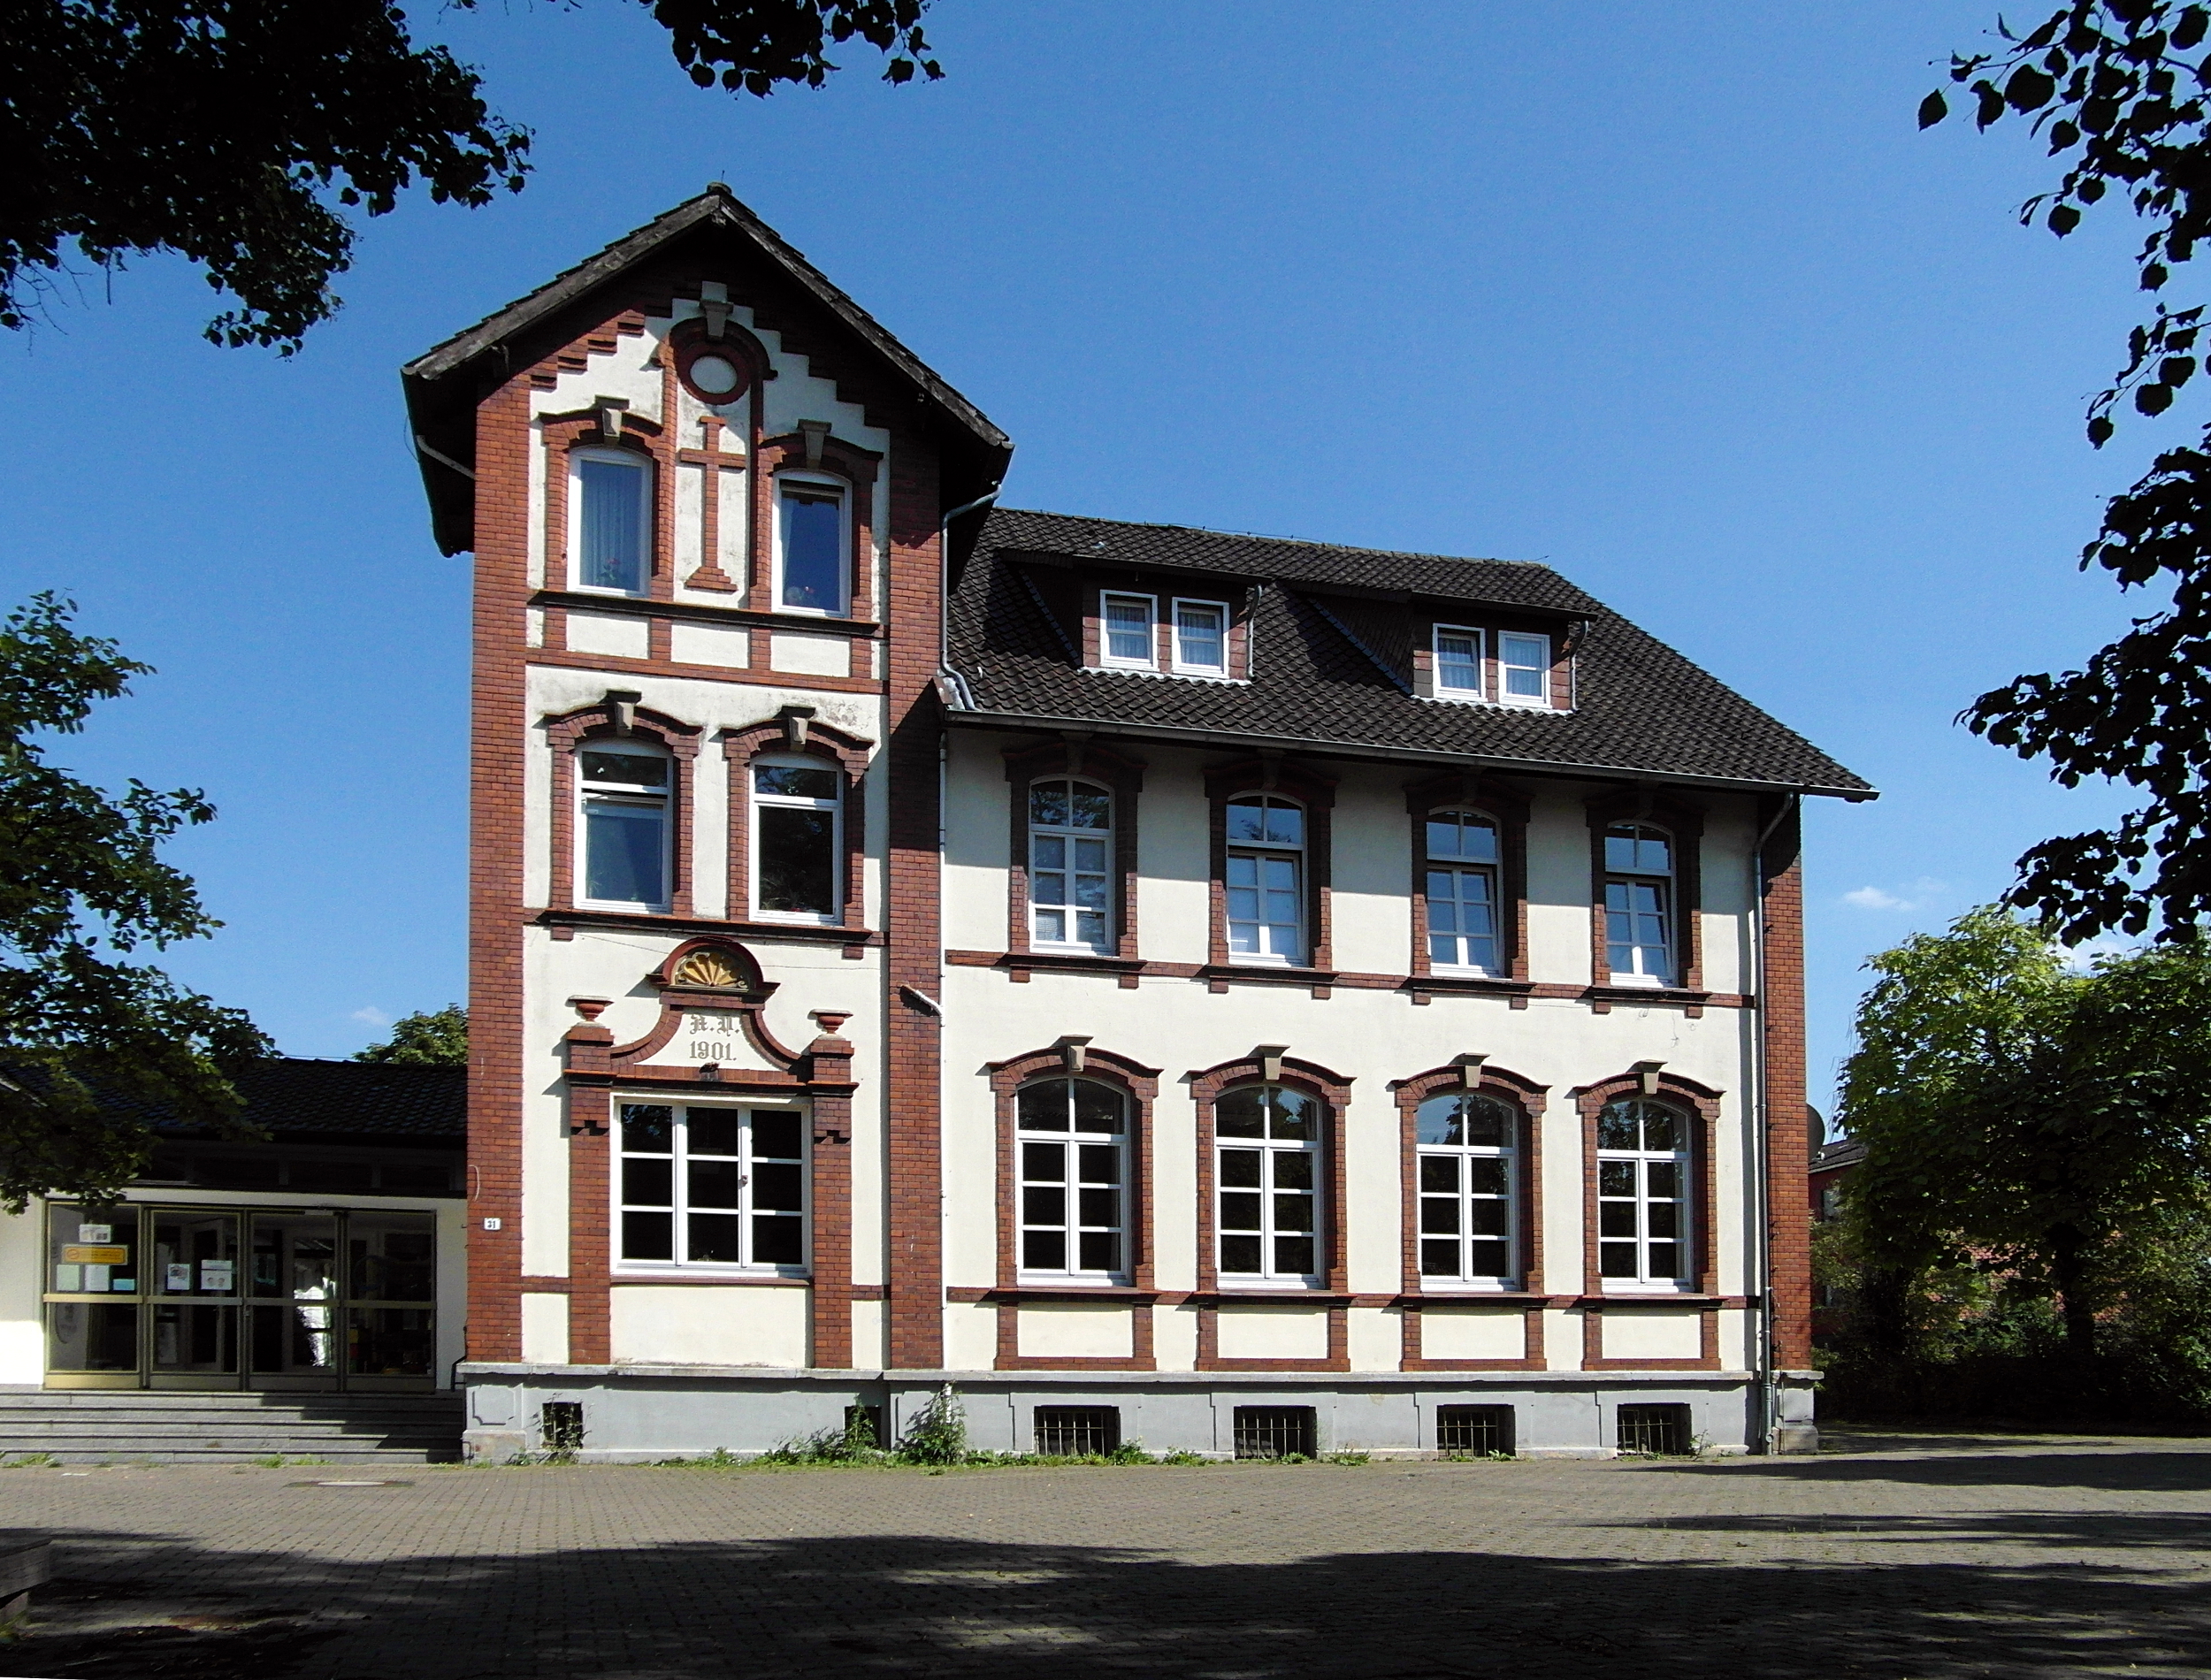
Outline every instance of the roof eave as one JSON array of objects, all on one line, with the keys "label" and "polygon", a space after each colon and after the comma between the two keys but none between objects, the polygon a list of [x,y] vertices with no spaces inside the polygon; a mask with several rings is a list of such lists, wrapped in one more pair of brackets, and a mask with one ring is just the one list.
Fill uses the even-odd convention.
[{"label": "roof eave", "polygon": [[1595,780],[1647,782],[1733,792],[1790,793],[1863,803],[1878,798],[1878,790],[1758,778],[1725,777],[1632,767],[1470,753],[1387,745],[1135,722],[1090,717],[1011,713],[980,707],[947,707],[949,721],[979,727],[1055,733],[1075,730],[1219,748],[1272,748],[1341,757],[1478,767],[1503,772]]}]

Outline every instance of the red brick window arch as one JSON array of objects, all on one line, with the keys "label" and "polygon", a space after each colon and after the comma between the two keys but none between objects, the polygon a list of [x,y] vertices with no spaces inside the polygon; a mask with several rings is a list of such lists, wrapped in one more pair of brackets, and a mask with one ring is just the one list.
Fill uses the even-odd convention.
[{"label": "red brick window arch", "polygon": [[1199,1239],[1198,1273],[1200,1290],[1342,1290],[1345,1286],[1343,1124],[1350,1082],[1318,1065],[1256,1052],[1254,1057],[1192,1075],[1191,1087],[1198,1114]]},{"label": "red brick window arch", "polygon": [[693,765],[701,731],[616,698],[547,722],[554,753],[552,895],[556,908],[585,906],[642,913],[692,914],[692,819]]},{"label": "red brick window arch", "polygon": [[1714,1226],[1716,1212],[1715,1145],[1721,1094],[1695,1081],[1656,1070],[1616,1078],[1580,1090],[1585,1166],[1584,1234],[1585,1291],[1610,1294],[1713,1293],[1716,1287]]},{"label": "red brick window arch", "polygon": [[1441,1067],[1392,1084],[1401,1126],[1404,1291],[1408,1293],[1539,1292],[1542,1287],[1541,1126],[1547,1088],[1522,1076],[1470,1059],[1473,1065]]},{"label": "red brick window arch", "polygon": [[728,916],[732,920],[863,928],[866,925],[864,897],[865,820],[863,789],[871,744],[845,731],[800,716],[797,707],[784,715],[723,737],[729,775]]},{"label": "red brick window arch", "polygon": [[1152,1287],[1150,1220],[1151,1168],[1151,1126],[1159,1071],[1072,1037],[1059,1045],[991,1066],[991,1081],[997,1106],[999,1235],[998,1287]]}]

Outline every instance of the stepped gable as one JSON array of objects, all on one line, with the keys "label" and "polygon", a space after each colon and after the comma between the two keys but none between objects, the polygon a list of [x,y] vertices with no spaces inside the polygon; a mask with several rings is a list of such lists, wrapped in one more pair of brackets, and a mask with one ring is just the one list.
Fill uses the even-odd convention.
[{"label": "stepped gable", "polygon": [[[1112,728],[1322,750],[1332,746],[1464,757],[1496,767],[1626,775],[1871,798],[1872,786],[1681,655],[1541,564],[1391,552],[1006,509],[991,511],[954,588],[951,659],[964,690],[952,702],[971,721]],[[1053,607],[1071,569],[1108,578],[1134,570],[1159,588],[1179,575],[1198,590],[1213,578],[1255,587],[1252,678],[1235,683],[1085,668]],[[1405,607],[1542,620],[1573,640],[1576,703],[1566,712],[1422,699],[1411,691]]]}]

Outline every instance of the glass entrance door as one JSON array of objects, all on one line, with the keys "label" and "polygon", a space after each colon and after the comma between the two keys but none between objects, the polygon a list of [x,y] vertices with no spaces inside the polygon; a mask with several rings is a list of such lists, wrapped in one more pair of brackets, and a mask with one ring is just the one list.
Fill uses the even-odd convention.
[{"label": "glass entrance door", "polygon": [[50,1208],[47,1312],[49,1387],[335,1389],[429,1389],[436,1378],[436,1216],[417,1211],[253,1210],[127,1206],[103,1209],[54,1203]]},{"label": "glass entrance door", "polygon": [[239,1332],[241,1290],[239,1259],[240,1216],[236,1212],[164,1208],[147,1212],[151,1241],[147,1278],[150,1296],[150,1332],[148,1353],[149,1386],[178,1388],[237,1387],[240,1377]]}]

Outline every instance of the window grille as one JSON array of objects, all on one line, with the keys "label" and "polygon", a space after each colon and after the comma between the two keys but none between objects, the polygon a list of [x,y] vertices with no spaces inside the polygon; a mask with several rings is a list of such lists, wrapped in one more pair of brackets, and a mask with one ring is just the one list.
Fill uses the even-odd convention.
[{"label": "window grille", "polygon": [[1234,1413],[1234,1456],[1238,1459],[1275,1459],[1317,1456],[1315,1412],[1311,1407],[1237,1407]]},{"label": "window grille", "polygon": [[571,1455],[582,1447],[585,1438],[583,1404],[579,1401],[546,1401],[540,1407],[539,1433],[542,1447],[548,1454]]},{"label": "window grille", "polygon": [[1617,1448],[1622,1454],[1667,1455],[1686,1455],[1693,1452],[1689,1409],[1686,1404],[1621,1405],[1617,1411]]},{"label": "window grille", "polygon": [[880,1406],[854,1405],[845,1408],[844,1421],[847,1438],[856,1445],[885,1449],[891,1444],[885,1439],[883,1409]]},{"label": "window grille", "polygon": [[1035,1413],[1035,1450],[1042,1456],[1084,1456],[1110,1455],[1120,1446],[1120,1409],[1113,1407],[1037,1407]]},{"label": "window grille", "polygon": [[1448,1405],[1437,1408],[1436,1446],[1438,1452],[1480,1455],[1513,1454],[1514,1450],[1514,1412],[1510,1406]]}]

